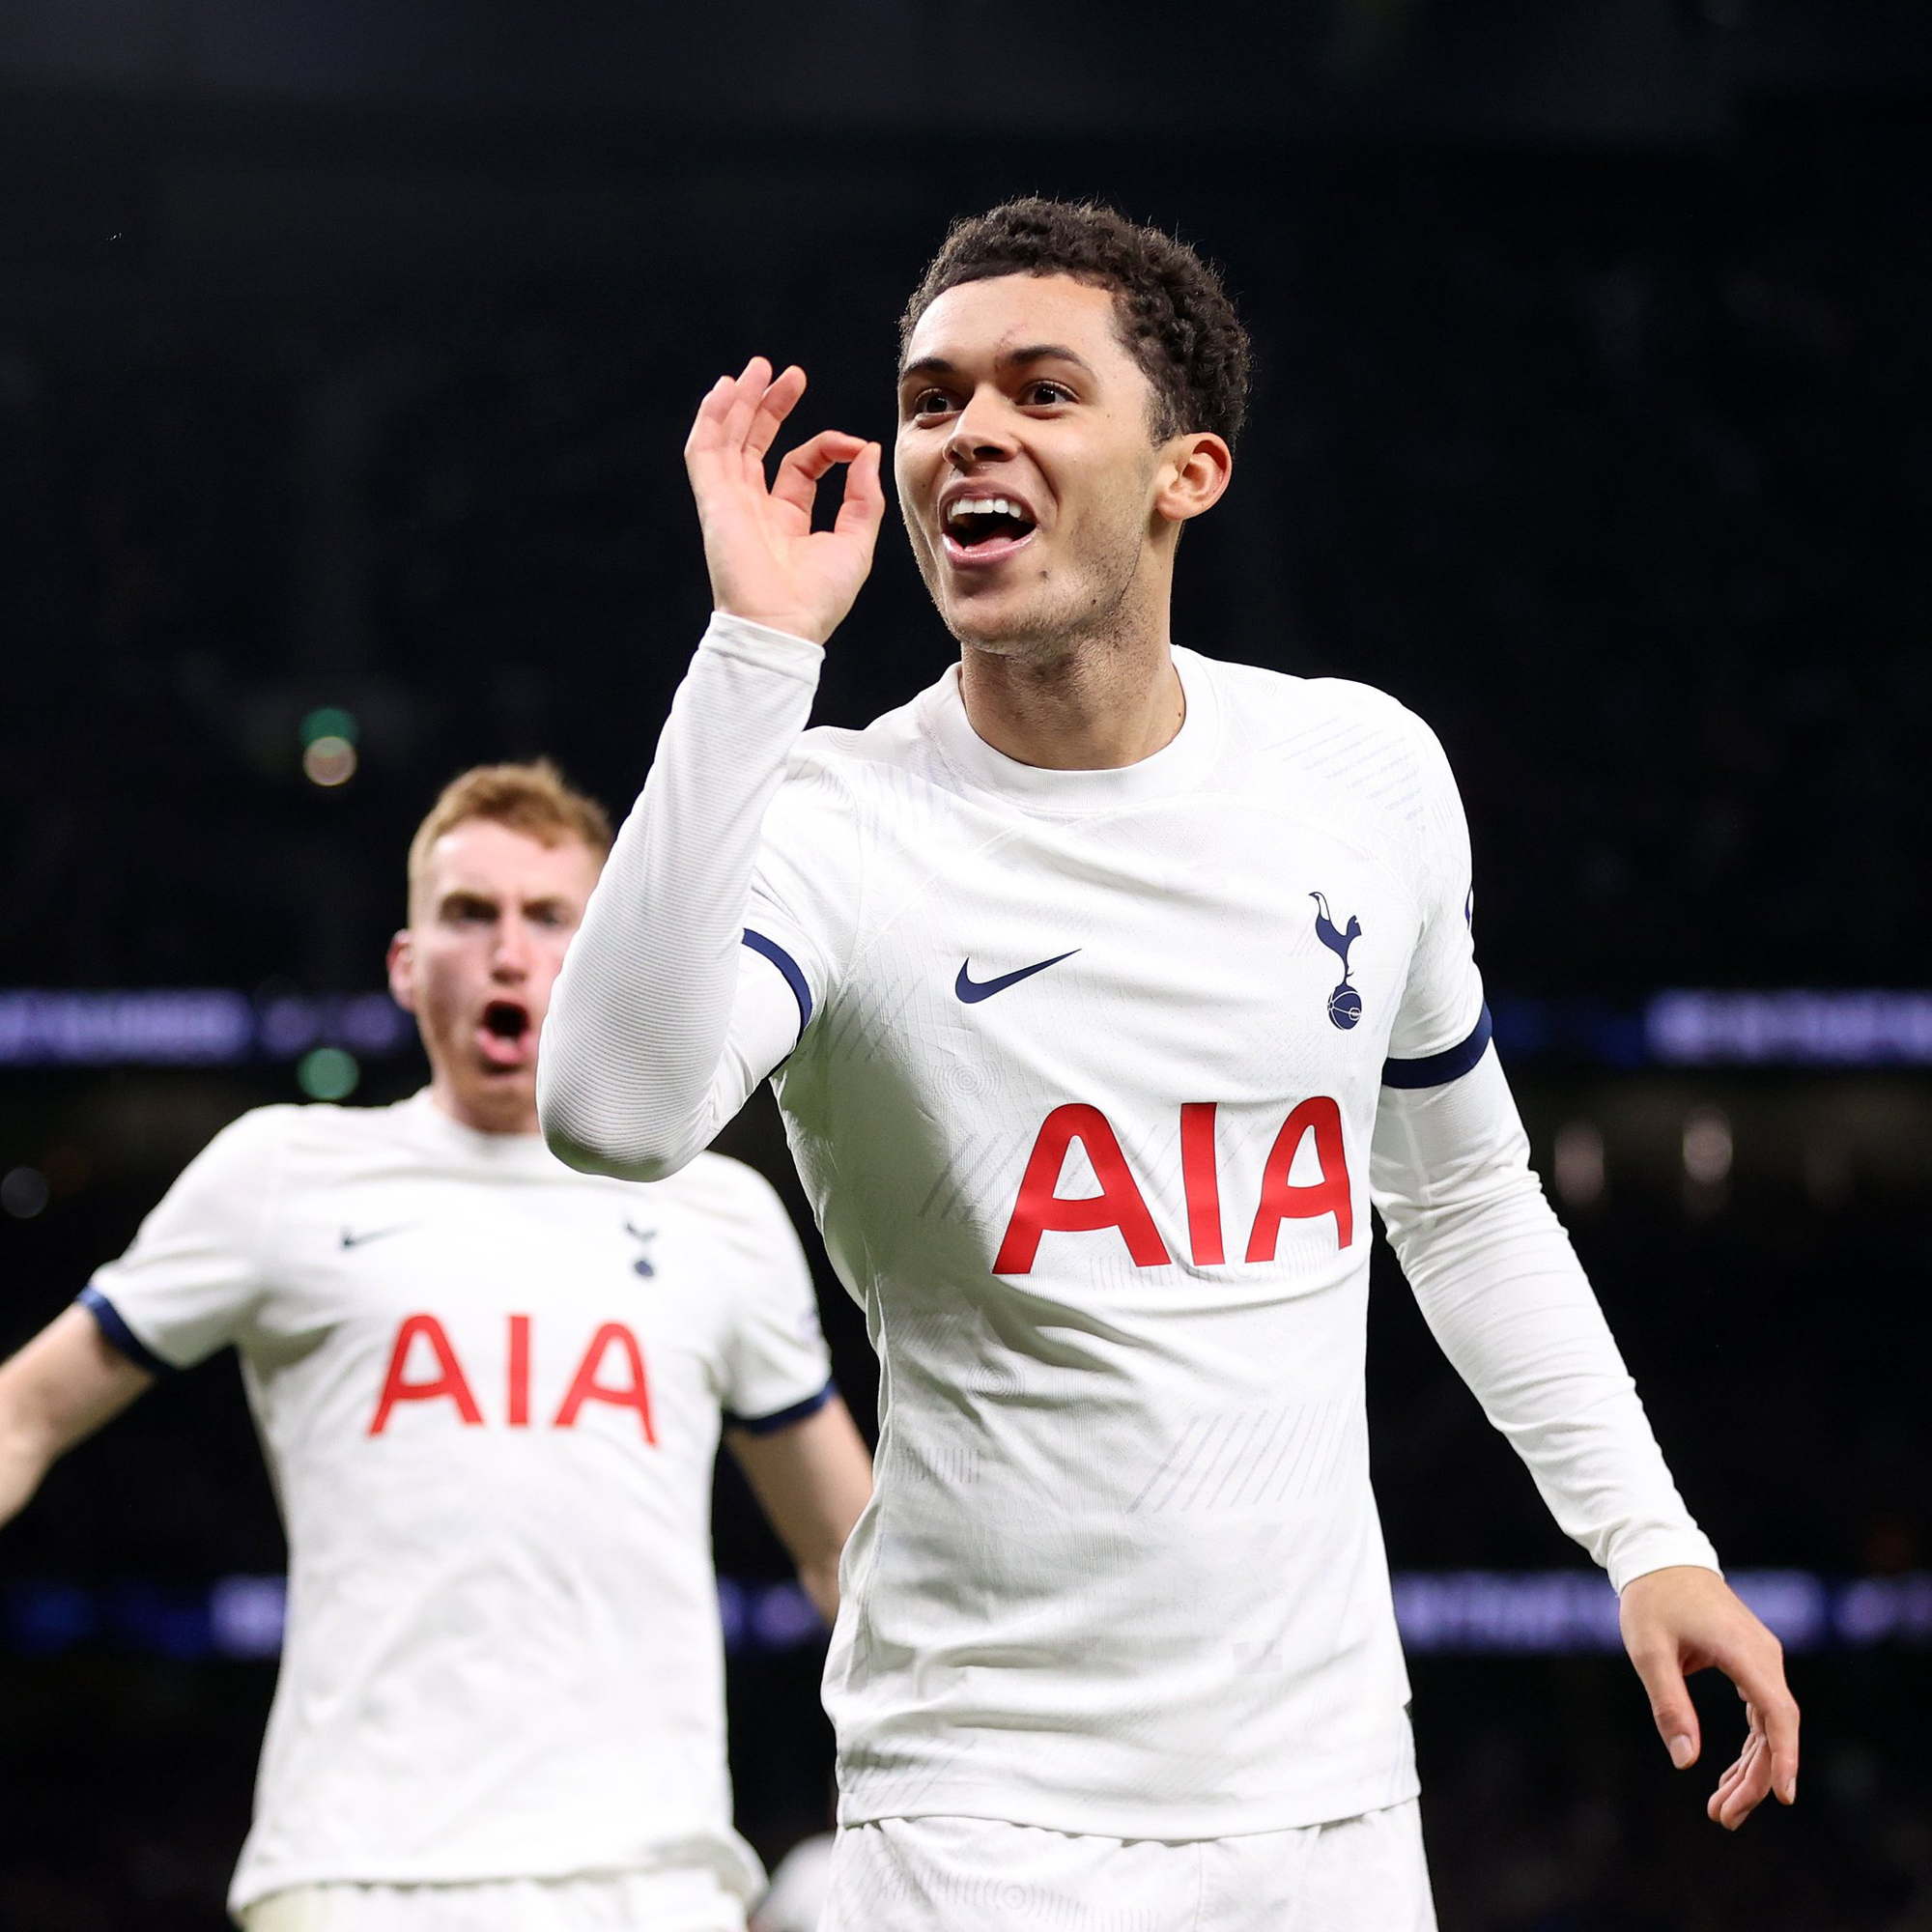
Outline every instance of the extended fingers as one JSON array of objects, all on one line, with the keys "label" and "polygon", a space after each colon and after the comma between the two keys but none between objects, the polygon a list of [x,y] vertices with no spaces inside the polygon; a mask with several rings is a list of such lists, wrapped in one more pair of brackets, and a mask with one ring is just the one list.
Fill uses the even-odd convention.
[{"label": "extended fingers", "polygon": [[1765,1632],[1764,1642],[1724,1667],[1747,1701],[1753,1734],[1764,1738],[1767,1786],[1785,1804],[1795,1803],[1799,1766],[1800,1710],[1785,1681],[1781,1647]]},{"label": "extended fingers", "polygon": [[722,449],[726,456],[744,451],[758,409],[772,383],[772,365],[766,357],[754,355],[732,384],[720,425],[719,439]]},{"label": "extended fingers", "polygon": [[1746,1702],[1749,1731],[1741,1756],[1721,1778],[1707,1806],[1708,1815],[1732,1832],[1774,1791],[1781,1803],[1792,1804],[1796,1798],[1798,1709],[1784,1683],[1779,1653],[1774,1647],[1769,1663],[1758,1658],[1739,1664],[1730,1671]]},{"label": "extended fingers", "polygon": [[1799,1742],[1801,1721],[1799,1707],[1789,1691],[1783,1690],[1780,1671],[1780,1695],[1774,1697],[1765,1707],[1763,1717],[1772,1784],[1782,1804],[1795,1804],[1800,1757]]},{"label": "extended fingers", "polygon": [[753,410],[745,440],[747,452],[761,463],[770,449],[780,428],[804,393],[807,384],[805,372],[796,365],[790,365],[766,385]]},{"label": "extended fingers", "polygon": [[1761,1735],[1754,1734],[1746,1746],[1744,1752],[1722,1780],[1706,1807],[1709,1815],[1726,1830],[1736,1831],[1770,1792],[1772,1781],[1772,1759]]},{"label": "extended fingers", "polygon": [[686,448],[687,459],[709,455],[747,455],[760,464],[781,425],[807,386],[804,372],[794,364],[775,379],[771,362],[762,355],[753,355],[737,377],[722,376],[701,400]]},{"label": "extended fingers", "polygon": [[735,391],[734,378],[724,376],[719,378],[701,400],[685,445],[684,452],[688,465],[715,452],[721,440],[724,416]]}]

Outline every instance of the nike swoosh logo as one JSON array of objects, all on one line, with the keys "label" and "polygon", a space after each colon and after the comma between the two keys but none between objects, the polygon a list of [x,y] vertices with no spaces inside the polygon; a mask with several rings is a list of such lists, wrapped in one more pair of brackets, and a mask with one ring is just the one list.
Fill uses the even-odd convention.
[{"label": "nike swoosh logo", "polygon": [[399,1224],[391,1227],[356,1233],[345,1228],[341,1231],[340,1247],[346,1250],[405,1231],[415,1224]]},{"label": "nike swoosh logo", "polygon": [[977,1004],[1071,956],[1081,949],[1073,949],[1068,952],[984,981],[974,981],[970,976],[970,959],[962,963],[954,984],[955,995],[962,1003]]}]

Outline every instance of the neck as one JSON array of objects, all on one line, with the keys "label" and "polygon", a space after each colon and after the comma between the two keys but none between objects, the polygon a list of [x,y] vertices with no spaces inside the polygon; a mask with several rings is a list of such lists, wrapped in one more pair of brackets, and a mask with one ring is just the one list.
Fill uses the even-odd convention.
[{"label": "neck", "polygon": [[433,1067],[430,1088],[432,1103],[445,1116],[465,1127],[480,1133],[509,1135],[537,1135],[541,1129],[532,1086],[522,1086],[468,1095],[440,1069]]},{"label": "neck", "polygon": [[1044,769],[1084,770],[1114,769],[1137,763],[1164,748],[1179,732],[1185,713],[1184,696],[1168,641],[1164,608],[1159,622],[1082,638],[1046,652],[1009,653],[966,644],[961,655],[961,691],[968,718],[980,738],[1016,762]]}]

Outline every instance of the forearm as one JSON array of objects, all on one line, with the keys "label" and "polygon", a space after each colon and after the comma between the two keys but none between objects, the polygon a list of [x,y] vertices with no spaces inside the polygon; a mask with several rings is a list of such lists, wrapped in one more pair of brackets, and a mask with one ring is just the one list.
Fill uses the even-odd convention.
[{"label": "forearm", "polygon": [[153,1378],[107,1343],[91,1313],[71,1306],[0,1368],[0,1524],[12,1520],[30,1501],[55,1461],[126,1406],[152,1384]]},{"label": "forearm", "polygon": [[1529,1166],[1526,1138],[1493,1052],[1469,1073],[1444,1087],[1408,1092],[1385,1091],[1375,1141],[1372,1182],[1393,1245],[1434,1334],[1496,1428],[1524,1461],[1556,1521],[1605,1567],[1619,1589],[1634,1577],[1676,1563],[1717,1568],[1716,1554],[1683,1504],[1588,1281]]},{"label": "forearm", "polygon": [[735,1430],[728,1440],[764,1512],[794,1560],[801,1583],[829,1624],[835,1620],[839,1603],[838,1567],[844,1546],[871,1495],[871,1458],[843,1402],[835,1397],[810,1417],[775,1435],[758,1436]]},{"label": "forearm", "polygon": [[798,1573],[801,1585],[829,1627],[836,1623],[839,1603],[838,1578],[838,1558],[833,1555],[800,1565]]},{"label": "forearm", "polygon": [[575,1166],[646,1179],[675,1170],[707,1144],[791,1042],[764,1023],[744,1028],[733,1048],[732,1022],[741,977],[742,935],[763,819],[810,710],[822,654],[817,646],[715,617],[674,702],[642,795],[623,828],[555,984],[539,1058],[539,1106],[545,1133],[558,1155]]},{"label": "forearm", "polygon": [[8,1522],[23,1509],[37,1492],[56,1455],[52,1445],[39,1433],[18,1427],[14,1419],[0,1412],[0,1526]]}]

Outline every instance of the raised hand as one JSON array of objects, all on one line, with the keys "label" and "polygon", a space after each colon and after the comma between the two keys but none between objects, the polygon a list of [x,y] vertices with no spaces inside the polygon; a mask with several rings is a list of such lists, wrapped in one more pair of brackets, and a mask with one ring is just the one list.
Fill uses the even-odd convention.
[{"label": "raised hand", "polygon": [[1692,1567],[1669,1567],[1634,1579],[1623,1590],[1619,1612],[1626,1645],[1650,1698],[1657,1726],[1677,1769],[1694,1764],[1702,1749],[1698,1719],[1685,1681],[1687,1674],[1714,1665],[1732,1680],[1746,1705],[1747,1735],[1740,1756],[1724,1773],[1706,1805],[1709,1817],[1734,1832],[1768,1794],[1787,1804],[1795,1803],[1799,1761],[1799,1709],[1786,1685],[1779,1642],[1714,1572]]},{"label": "raised hand", "polygon": [[[806,389],[806,374],[794,365],[774,378],[770,361],[755,355],[737,378],[722,377],[702,401],[685,448],[686,468],[697,506],[715,609],[822,644],[846,615],[869,570],[884,509],[880,446],[841,432],[824,431],[787,453],[768,486],[764,462],[781,427]],[[849,465],[840,505],[831,529],[813,532],[811,523],[816,487],[833,467]]]}]

